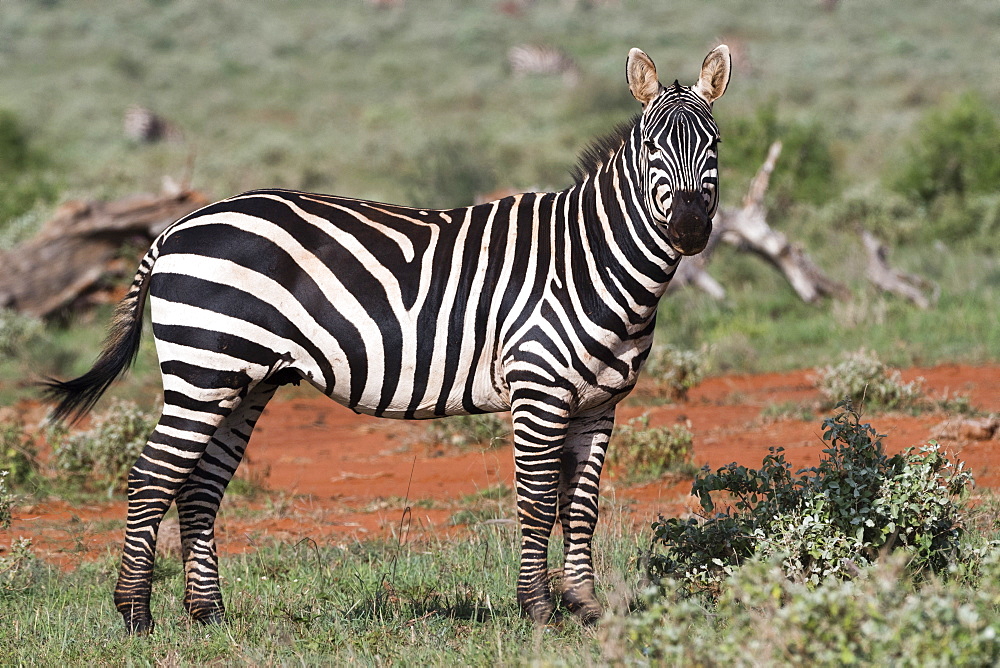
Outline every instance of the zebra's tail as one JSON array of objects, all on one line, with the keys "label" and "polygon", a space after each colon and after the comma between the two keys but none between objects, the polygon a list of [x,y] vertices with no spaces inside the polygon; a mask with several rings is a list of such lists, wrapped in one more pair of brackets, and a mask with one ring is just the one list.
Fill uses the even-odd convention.
[{"label": "zebra's tail", "polygon": [[136,359],[141,339],[143,314],[148,290],[148,279],[157,255],[158,244],[154,244],[143,258],[127,294],[116,307],[108,333],[103,343],[101,352],[91,369],[80,377],[66,381],[60,381],[50,378],[41,383],[45,400],[56,404],[50,419],[55,422],[69,421],[75,422],[88,413],[113,382],[124,374]]}]

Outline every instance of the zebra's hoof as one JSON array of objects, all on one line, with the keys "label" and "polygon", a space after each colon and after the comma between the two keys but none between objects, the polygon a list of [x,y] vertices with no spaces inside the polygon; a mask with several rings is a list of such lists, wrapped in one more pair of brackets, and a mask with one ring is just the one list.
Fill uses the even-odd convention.
[{"label": "zebra's hoof", "polygon": [[215,625],[224,623],[226,619],[225,613],[221,611],[215,611],[209,613],[198,615],[193,615],[193,618],[198,622],[204,625]]},{"label": "zebra's hoof", "polygon": [[560,622],[558,613],[551,601],[537,601],[530,604],[526,604],[522,603],[521,608],[522,614],[530,619],[539,625],[548,625]]},{"label": "zebra's hoof", "polygon": [[152,617],[141,617],[124,615],[124,619],[127,633],[134,636],[140,636],[149,635],[153,632],[155,625],[154,621]]},{"label": "zebra's hoof", "polygon": [[600,620],[603,615],[603,608],[595,599],[585,600],[574,600],[564,596],[563,599],[563,605],[575,615],[579,619],[581,623],[587,626],[595,625]]},{"label": "zebra's hoof", "polygon": [[189,609],[189,613],[194,620],[204,625],[223,624],[226,620],[225,610],[218,606],[214,606],[209,608],[199,608]]}]

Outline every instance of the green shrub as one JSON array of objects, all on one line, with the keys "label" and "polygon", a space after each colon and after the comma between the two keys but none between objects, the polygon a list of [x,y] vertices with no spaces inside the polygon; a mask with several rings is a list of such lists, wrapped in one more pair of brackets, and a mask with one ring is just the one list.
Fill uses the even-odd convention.
[{"label": "green shrub", "polygon": [[1000,182],[1000,121],[990,105],[978,95],[967,93],[956,100],[932,110],[919,122],[911,138],[905,143],[904,156],[890,182],[893,188],[914,200],[929,205],[942,196],[953,195],[961,197],[974,194],[995,193]]},{"label": "green shrub", "polygon": [[816,225],[823,230],[847,231],[868,230],[891,246],[918,240],[925,240],[928,222],[922,208],[898,193],[875,187],[865,186],[850,189],[818,210]]},{"label": "green shrub", "polygon": [[447,139],[425,144],[408,171],[409,197],[407,205],[439,209],[472,205],[477,196],[496,190],[498,181],[497,174],[492,166],[494,162],[483,155],[482,147],[468,140]]},{"label": "green shrub", "polygon": [[21,592],[29,588],[34,580],[40,565],[31,550],[32,542],[29,538],[20,537],[12,541],[7,553],[0,557],[0,597]]},{"label": "green shrub", "polygon": [[38,201],[53,201],[57,192],[45,175],[44,171],[47,161],[45,157],[36,147],[32,146],[27,132],[13,112],[0,110],[0,227],[4,226],[8,221],[29,211]]},{"label": "green shrub", "polygon": [[[971,484],[971,476],[960,463],[952,463],[935,443],[888,457],[874,428],[863,423],[848,401],[834,417],[823,420],[823,438],[828,445],[818,466],[792,473],[781,448],[772,448],[758,470],[731,463],[713,473],[707,470],[696,478],[691,492],[699,498],[703,518],[662,518],[654,524],[654,542],[660,549],[650,557],[650,573],[655,579],[675,578],[685,592],[718,595],[721,581],[749,558],[777,559],[789,579],[817,584],[827,577],[849,577],[881,555],[898,549],[908,552],[911,570],[941,572],[954,562],[963,531],[962,508],[956,498]],[[726,506],[718,512],[712,493],[725,492]]]},{"label": "green shrub", "polygon": [[883,410],[919,409],[929,403],[922,389],[920,379],[907,383],[902,382],[900,372],[884,364],[873,351],[862,349],[843,354],[837,364],[817,370],[819,374],[817,385],[830,407],[847,398],[854,404],[868,408]]},{"label": "green shrub", "polygon": [[496,413],[472,415],[461,415],[433,420],[428,424],[429,438],[435,442],[461,447],[484,444],[494,447],[499,447],[505,444],[511,432],[509,424]]},{"label": "green shrub", "polygon": [[[878,665],[993,666],[1000,660],[1000,620],[995,603],[1000,596],[996,577],[984,578],[979,587],[965,587],[954,581],[932,581],[918,585],[909,578],[902,560],[893,558],[861,570],[861,577],[850,580],[828,579],[816,587],[787,579],[778,564],[752,561],[726,579],[720,599],[709,607],[694,599],[657,599],[647,610],[626,620],[624,632],[629,649],[654,665],[806,665],[815,666]],[[991,576],[997,575],[996,554],[988,566]]]},{"label": "green shrub", "polygon": [[693,435],[687,427],[681,424],[663,427],[649,427],[649,417],[645,415],[630,420],[624,424],[616,426],[608,452],[608,463],[622,481],[635,482],[658,478],[667,473],[689,474],[695,471],[692,463],[693,451]]},{"label": "green shrub", "polygon": [[673,346],[654,346],[645,365],[645,372],[657,381],[658,385],[663,388],[670,399],[677,401],[687,400],[689,390],[698,385],[704,378],[707,372],[708,364],[704,351],[683,350]]},{"label": "green shrub", "polygon": [[780,140],[783,146],[781,156],[776,165],[770,184],[769,198],[779,210],[785,210],[795,202],[821,204],[829,200],[839,191],[836,159],[827,133],[818,122],[790,121],[779,119],[776,104],[772,103],[758,108],[754,115],[740,118],[722,118],[719,125],[724,128],[723,142],[720,148],[720,163],[724,171],[723,181],[729,184],[747,183],[761,166],[772,142]]},{"label": "green shrub", "polygon": [[40,319],[20,313],[11,309],[0,309],[0,355],[13,357],[23,355],[26,347],[35,344],[44,337],[44,324]]},{"label": "green shrub", "polygon": [[1000,181],[1000,119],[989,104],[976,94],[968,93],[951,102],[931,110],[918,124],[902,150],[902,156],[887,178],[891,188],[926,208],[926,219],[921,227],[924,238],[953,243],[968,239],[980,246],[995,250],[1000,248],[1000,198],[997,185]]},{"label": "green shrub", "polygon": [[7,474],[9,483],[16,486],[25,484],[38,473],[37,452],[34,437],[25,431],[22,422],[0,422],[0,466]]},{"label": "green shrub", "polygon": [[979,250],[988,251],[1000,250],[1000,193],[977,194],[962,197],[952,194],[940,196],[930,205],[924,220],[924,238],[953,244],[972,241]]},{"label": "green shrub", "polygon": [[95,416],[90,429],[79,433],[70,434],[62,428],[50,430],[49,436],[53,449],[54,468],[70,483],[89,491],[106,491],[109,495],[126,490],[127,484],[127,473],[138,458],[157,420],[155,416],[139,409],[134,403],[116,400],[108,410]]}]

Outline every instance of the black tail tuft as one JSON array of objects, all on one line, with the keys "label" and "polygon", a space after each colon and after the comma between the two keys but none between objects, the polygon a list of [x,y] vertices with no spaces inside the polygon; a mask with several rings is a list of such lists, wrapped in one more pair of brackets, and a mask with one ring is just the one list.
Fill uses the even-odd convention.
[{"label": "black tail tuft", "polygon": [[145,299],[145,280],[149,269],[144,267],[140,271],[132,290],[117,306],[109,333],[103,344],[101,352],[93,367],[84,375],[72,380],[62,382],[50,378],[41,383],[45,400],[56,404],[51,415],[52,420],[58,422],[67,421],[76,422],[92,409],[94,405],[115,380],[124,374],[135,360],[140,344],[142,332],[142,316]]},{"label": "black tail tuft", "polygon": [[93,367],[86,373],[78,378],[62,382],[49,378],[42,383],[44,400],[56,404],[51,415],[52,420],[58,422],[67,421],[76,422],[89,412],[114,381],[126,372],[133,362],[136,356],[141,337],[141,319],[139,325],[129,331],[119,345],[111,348],[105,348]]}]

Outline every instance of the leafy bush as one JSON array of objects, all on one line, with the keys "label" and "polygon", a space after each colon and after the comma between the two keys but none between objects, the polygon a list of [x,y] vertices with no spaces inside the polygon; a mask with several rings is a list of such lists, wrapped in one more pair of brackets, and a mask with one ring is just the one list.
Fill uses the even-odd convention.
[{"label": "leafy bush", "polygon": [[21,537],[11,542],[7,555],[0,556],[0,597],[6,594],[14,594],[21,592],[30,587],[40,565],[31,550],[32,540]]},{"label": "leafy bush", "polygon": [[6,472],[10,484],[21,485],[29,481],[37,472],[37,451],[33,436],[25,432],[23,425],[19,422],[2,422],[0,426],[0,468]]},{"label": "leafy bush", "polygon": [[948,195],[964,196],[979,193],[995,193],[1000,182],[1000,121],[990,105],[978,95],[967,93],[951,103],[932,110],[919,122],[911,139],[906,143],[904,157],[890,183],[896,190],[916,201],[929,205],[939,198]]},{"label": "leafy bush", "polygon": [[486,444],[492,447],[500,447],[505,443],[511,432],[509,424],[497,414],[492,413],[473,415],[462,415],[436,419],[429,423],[428,428],[430,438],[435,442],[448,444],[460,447],[482,444]]},{"label": "leafy bush", "polygon": [[688,392],[702,381],[707,373],[708,363],[704,352],[685,350],[668,345],[666,346],[654,346],[646,362],[645,370],[648,375],[654,378],[672,400],[678,401],[687,400]]},{"label": "leafy bush", "polygon": [[649,417],[645,415],[630,420],[624,424],[616,426],[608,454],[608,462],[621,479],[631,482],[658,478],[668,472],[686,474],[695,472],[692,462],[693,450],[693,435],[687,427],[681,424],[663,427],[649,427]]},{"label": "leafy bush", "polygon": [[987,568],[990,574],[975,588],[953,581],[933,581],[916,586],[908,576],[901,559],[889,559],[861,571],[863,576],[852,580],[827,580],[816,587],[789,580],[775,563],[752,561],[724,581],[723,594],[709,609],[696,599],[658,599],[646,611],[627,620],[623,631],[630,649],[655,665],[801,665],[836,666],[853,664],[870,665],[960,665],[991,666],[1000,661],[1000,618],[994,603],[1000,595],[995,552]]},{"label": "leafy bush", "polygon": [[770,186],[770,197],[778,209],[786,209],[794,202],[822,204],[832,198],[838,191],[837,167],[830,141],[824,128],[818,122],[788,121],[779,119],[775,103],[760,107],[753,116],[721,120],[720,124],[724,129],[723,142],[720,148],[720,163],[725,171],[731,169],[734,173],[728,179],[725,174],[722,179],[728,183],[747,183],[763,162],[772,143],[780,139],[783,145],[781,157],[775,167]]},{"label": "leafy bush", "polygon": [[956,195],[944,195],[938,198],[930,205],[924,220],[924,237],[952,244],[965,241],[972,242],[981,251],[995,251],[1000,249],[1000,194],[976,194],[963,197]]},{"label": "leafy bush", "polygon": [[[749,558],[777,559],[789,579],[817,584],[829,576],[850,577],[882,555],[899,549],[908,552],[912,571],[942,571],[954,561],[963,531],[962,508],[956,499],[973,480],[961,464],[950,461],[935,443],[888,457],[874,428],[862,422],[848,401],[834,417],[823,420],[824,438],[828,445],[818,466],[792,473],[781,448],[772,448],[757,470],[734,464],[697,476],[691,492],[699,497],[703,518],[662,518],[653,525],[655,542],[662,550],[650,556],[650,573],[655,579],[676,578],[686,592],[718,595],[721,581]],[[712,492],[725,492],[728,505],[717,513]]]},{"label": "leafy bush", "polygon": [[926,238],[927,219],[920,206],[898,193],[871,186],[861,186],[846,190],[841,196],[829,202],[818,211],[816,225],[823,230],[843,231],[864,229],[871,232],[892,246]]},{"label": "leafy bush", "polygon": [[900,372],[886,365],[871,351],[861,349],[854,352],[845,353],[837,364],[819,369],[818,387],[830,406],[847,398],[854,404],[880,410],[907,409],[917,409],[928,404],[919,379],[909,383],[902,382]]},{"label": "leafy bush", "polygon": [[25,347],[36,342],[44,336],[44,323],[37,318],[19,313],[11,309],[0,309],[0,355],[7,356],[16,356],[22,354]]},{"label": "leafy bush", "polygon": [[926,237],[952,242],[970,239],[991,249],[1000,248],[997,238],[1000,227],[1000,198],[996,189],[1000,180],[1000,120],[989,104],[979,96],[969,93],[948,104],[932,110],[920,121],[903,150],[903,156],[888,179],[890,187],[924,207],[927,213],[923,232]]},{"label": "leafy bush", "polygon": [[108,410],[95,416],[89,430],[69,435],[63,428],[51,429],[48,436],[53,447],[54,468],[66,476],[70,482],[90,491],[106,490],[109,495],[127,489],[127,472],[137,460],[157,420],[155,416],[140,410],[134,403],[116,400]]},{"label": "leafy bush", "polygon": [[47,160],[39,150],[31,145],[27,131],[12,112],[0,110],[0,185],[0,227],[10,220],[27,212],[39,201],[52,201],[56,194],[55,188],[44,175],[44,168]]}]

